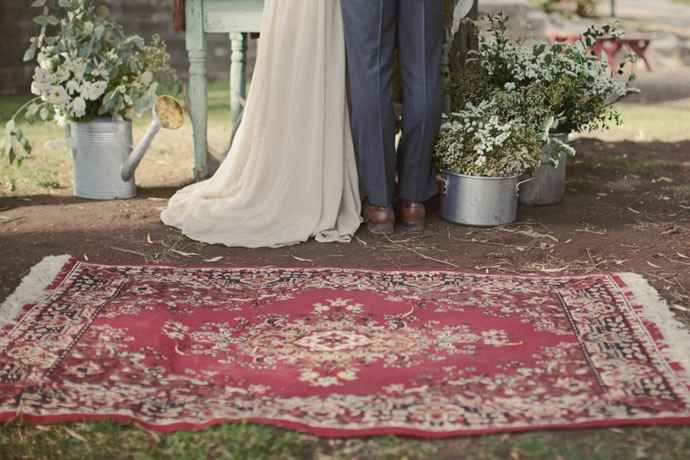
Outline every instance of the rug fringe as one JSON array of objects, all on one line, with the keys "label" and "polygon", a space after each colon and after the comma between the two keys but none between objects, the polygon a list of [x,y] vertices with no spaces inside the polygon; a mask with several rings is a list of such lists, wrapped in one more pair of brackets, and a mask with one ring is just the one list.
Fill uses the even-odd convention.
[{"label": "rug fringe", "polygon": [[682,367],[681,376],[686,382],[690,380],[690,329],[675,317],[668,303],[663,299],[655,288],[641,275],[633,273],[620,273],[618,274],[634,297],[635,303],[642,306],[641,315],[644,319],[654,324],[659,330],[663,336],[663,343],[668,346],[662,351],[669,361]]},{"label": "rug fringe", "polygon": [[7,325],[16,321],[22,310],[25,305],[36,302],[45,294],[47,290],[66,264],[72,259],[72,255],[62,255],[58,256],[48,256],[32,267],[29,274],[22,279],[19,285],[13,293],[4,301],[0,307],[0,329]]}]

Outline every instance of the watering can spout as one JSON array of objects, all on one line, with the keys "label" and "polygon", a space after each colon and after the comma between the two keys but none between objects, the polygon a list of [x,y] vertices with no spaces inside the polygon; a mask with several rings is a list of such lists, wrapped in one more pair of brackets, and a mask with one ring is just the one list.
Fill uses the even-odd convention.
[{"label": "watering can spout", "polygon": [[125,182],[131,179],[153,140],[161,128],[172,129],[177,129],[182,126],[184,119],[184,110],[181,104],[175,99],[169,96],[159,96],[156,100],[153,110],[153,119],[141,141],[131,153],[121,169],[121,177]]}]

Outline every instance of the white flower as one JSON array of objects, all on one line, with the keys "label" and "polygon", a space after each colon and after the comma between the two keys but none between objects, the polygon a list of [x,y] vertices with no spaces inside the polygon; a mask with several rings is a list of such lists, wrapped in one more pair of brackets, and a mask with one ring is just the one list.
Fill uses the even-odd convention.
[{"label": "white flower", "polygon": [[142,83],[147,86],[153,81],[153,73],[150,71],[145,71],[141,76],[140,78]]},{"label": "white flower", "polygon": [[101,77],[105,79],[107,79],[109,75],[108,71],[105,68],[102,64],[96,68],[91,71],[91,76],[96,77]]},{"label": "white flower", "polygon": [[96,100],[103,95],[107,87],[107,82],[103,81],[98,81],[96,82],[84,82],[81,87],[80,92],[83,97],[87,100]]},{"label": "white flower", "polygon": [[60,83],[61,83],[69,79],[71,74],[70,69],[69,71],[68,65],[63,65],[59,67],[58,67],[54,73],[53,74],[53,78],[55,82]]},{"label": "white flower", "polygon": [[54,85],[49,87],[46,96],[46,100],[51,104],[60,106],[65,105],[69,102],[69,97],[65,88],[59,85]]},{"label": "white flower", "polygon": [[47,71],[52,71],[53,69],[52,61],[48,55],[44,53],[39,53],[37,57],[37,61],[40,68]]},{"label": "white flower", "polygon": [[75,79],[70,79],[66,84],[66,88],[69,94],[75,94],[80,92],[81,86],[80,82]]},{"label": "white flower", "polygon": [[61,111],[57,110],[55,110],[54,120],[60,127],[64,127],[66,123],[66,117]]},{"label": "white flower", "polygon": [[34,82],[41,84],[49,84],[53,82],[53,78],[51,72],[45,69],[39,67],[35,69],[34,76]]},{"label": "white flower", "polygon": [[31,90],[32,94],[39,96],[41,96],[45,94],[50,86],[48,85],[44,85],[36,82],[32,82],[31,86]]},{"label": "white flower", "polygon": [[52,74],[48,70],[38,67],[35,70],[32,83],[31,88],[32,93],[36,95],[44,95],[53,84],[54,84]]},{"label": "white flower", "polygon": [[83,80],[85,72],[86,72],[87,64],[86,60],[82,58],[78,58],[71,62],[71,64],[69,67],[76,80]]},{"label": "white flower", "polygon": [[79,96],[73,101],[71,105],[71,109],[72,113],[75,118],[80,118],[84,116],[86,112],[86,102],[83,97]]}]

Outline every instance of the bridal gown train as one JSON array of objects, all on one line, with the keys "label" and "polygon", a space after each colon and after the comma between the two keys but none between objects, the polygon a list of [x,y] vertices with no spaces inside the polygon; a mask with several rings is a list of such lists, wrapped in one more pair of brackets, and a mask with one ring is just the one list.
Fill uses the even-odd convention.
[{"label": "bridal gown train", "polygon": [[268,0],[265,5],[257,62],[242,122],[228,155],[211,179],[184,187],[174,195],[161,215],[163,224],[177,227],[190,238],[209,243],[245,247],[277,247],[301,243],[312,237],[321,242],[349,242],[361,223],[361,206],[356,163],[350,128],[346,91],[346,66],[340,0]]}]

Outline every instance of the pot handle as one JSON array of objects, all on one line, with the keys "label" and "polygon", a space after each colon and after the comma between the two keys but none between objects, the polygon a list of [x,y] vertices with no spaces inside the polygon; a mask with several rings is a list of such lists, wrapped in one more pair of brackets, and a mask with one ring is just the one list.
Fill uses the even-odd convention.
[{"label": "pot handle", "polygon": [[442,195],[447,195],[448,189],[448,179],[444,175],[440,174],[436,177],[438,184],[439,182],[439,190]]},{"label": "pot handle", "polygon": [[519,196],[521,186],[534,180],[535,180],[535,177],[530,177],[517,183],[515,191],[516,191],[516,195]]}]

